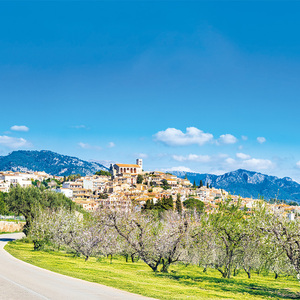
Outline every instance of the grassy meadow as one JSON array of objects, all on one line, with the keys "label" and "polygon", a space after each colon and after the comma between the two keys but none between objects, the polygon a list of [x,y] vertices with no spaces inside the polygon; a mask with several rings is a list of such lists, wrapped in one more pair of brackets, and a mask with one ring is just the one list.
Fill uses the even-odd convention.
[{"label": "grassy meadow", "polygon": [[16,241],[6,245],[5,248],[8,252],[17,258],[32,264],[55,272],[89,281],[98,283],[146,296],[161,299],[300,299],[300,285],[297,280],[291,277],[280,277],[275,280],[273,274],[266,275],[259,275],[253,274],[252,278],[248,279],[245,273],[241,271],[237,276],[230,279],[223,279],[218,271],[210,269],[204,274],[202,268],[180,264],[171,267],[169,274],[164,274],[159,272],[155,273],[146,265],[141,261],[133,263],[131,262],[126,262],[124,257],[114,258],[111,264],[110,259],[104,258],[99,259],[93,258],[85,262],[83,258],[62,252],[46,251],[33,251],[33,244]]}]

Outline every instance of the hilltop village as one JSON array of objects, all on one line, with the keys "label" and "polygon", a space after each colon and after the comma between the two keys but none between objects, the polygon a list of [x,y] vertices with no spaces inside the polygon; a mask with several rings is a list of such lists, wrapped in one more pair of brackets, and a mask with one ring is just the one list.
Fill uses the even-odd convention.
[{"label": "hilltop village", "polygon": [[[143,163],[142,159],[137,159],[135,164],[112,164],[109,171],[100,171],[92,176],[69,175],[68,177],[64,176],[53,176],[43,172],[20,172],[4,171],[0,172],[0,192],[8,192],[11,185],[16,186],[17,184],[23,187],[34,185],[38,186],[42,185],[66,196],[76,203],[82,206],[85,210],[94,211],[99,207],[116,208],[125,210],[133,208],[139,210],[146,205],[147,201],[154,204],[165,198],[173,199],[174,207],[176,199],[180,199],[181,203],[191,198],[199,200],[204,203],[204,209],[207,213],[214,211],[218,207],[218,203],[222,201],[228,197],[228,192],[224,190],[214,188],[205,183],[200,182],[199,185],[192,184],[188,179],[183,179],[171,174],[157,171],[147,172],[143,171]],[[292,220],[300,214],[300,207],[283,204],[267,204],[272,211],[282,213]],[[230,195],[233,200],[241,199],[243,206],[250,212],[257,202],[262,200],[249,198],[244,198],[234,195]]]}]

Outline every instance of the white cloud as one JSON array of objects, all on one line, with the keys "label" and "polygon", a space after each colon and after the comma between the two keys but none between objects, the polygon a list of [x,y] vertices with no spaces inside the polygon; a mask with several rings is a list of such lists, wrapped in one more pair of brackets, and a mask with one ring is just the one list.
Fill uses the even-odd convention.
[{"label": "white cloud", "polygon": [[30,129],[26,126],[22,125],[18,126],[20,125],[15,125],[10,128],[10,129],[14,131],[28,132],[29,130]]},{"label": "white cloud", "polygon": [[71,126],[71,128],[80,129],[86,129],[86,126],[84,125],[74,125],[76,126]]},{"label": "white cloud", "polygon": [[250,159],[251,157],[252,156],[242,153],[236,153],[236,157],[244,160],[246,159]]},{"label": "white cloud", "polygon": [[0,145],[1,145],[8,148],[12,148],[14,149],[19,148],[30,147],[31,145],[28,141],[22,138],[18,138],[6,136],[0,136]]},{"label": "white cloud", "polygon": [[86,149],[102,150],[102,147],[98,146],[94,146],[87,143],[85,143],[79,142],[78,144],[81,148]]},{"label": "white cloud", "polygon": [[165,171],[175,171],[190,172],[194,172],[194,171],[187,167],[183,166],[179,166],[177,167],[173,167],[168,169],[162,170]]},{"label": "white cloud", "polygon": [[273,165],[272,161],[271,161],[267,159],[260,159],[253,158],[243,161],[243,168],[247,168],[257,170],[265,170],[273,168],[274,165]]},{"label": "white cloud", "polygon": [[229,155],[224,153],[221,153],[217,155],[217,158],[225,158],[229,157]]},{"label": "white cloud", "polygon": [[115,143],[113,142],[109,142],[108,147],[108,148],[112,148],[115,147]]},{"label": "white cloud", "polygon": [[173,155],[172,158],[177,161],[181,162],[186,161],[203,162],[209,162],[211,159],[212,158],[208,155],[202,155],[190,154],[186,156],[183,156]]},{"label": "white cloud", "polygon": [[81,148],[86,149],[92,148],[90,147],[92,146],[86,143],[79,142],[78,144]]},{"label": "white cloud", "polygon": [[144,159],[148,158],[148,154],[142,153],[137,154],[138,157],[142,159]]},{"label": "white cloud", "polygon": [[[225,164],[230,165],[230,168],[238,169],[240,168],[244,169],[248,169],[252,170],[257,171],[272,169],[274,166],[273,162],[270,160],[266,159],[248,158],[241,161],[235,161],[237,160],[231,158],[227,158],[226,160],[225,158]],[[239,155],[242,157],[246,157],[248,155]]]},{"label": "white cloud", "polygon": [[266,138],[264,137],[257,137],[257,141],[261,144],[265,142],[266,142]]},{"label": "white cloud", "polygon": [[213,140],[213,135],[209,133],[205,133],[197,128],[193,127],[190,127],[186,128],[186,133],[182,132],[182,131],[175,128],[169,128],[164,131],[160,131],[154,135],[154,139],[157,141],[161,142],[169,146],[183,146],[196,144],[200,145],[200,146]]},{"label": "white cloud", "polygon": [[246,141],[247,139],[248,141],[248,137],[246,136],[242,136],[242,138],[241,136],[242,140]]},{"label": "white cloud", "polygon": [[230,134],[223,134],[225,135],[221,135],[218,141],[223,144],[233,144],[237,142],[237,138],[234,136]]},{"label": "white cloud", "polygon": [[236,162],[237,161],[232,158],[228,158],[224,160],[226,161],[225,162],[228,164],[235,164]]},{"label": "white cloud", "polygon": [[296,164],[297,167],[300,168],[300,162],[299,160]]}]

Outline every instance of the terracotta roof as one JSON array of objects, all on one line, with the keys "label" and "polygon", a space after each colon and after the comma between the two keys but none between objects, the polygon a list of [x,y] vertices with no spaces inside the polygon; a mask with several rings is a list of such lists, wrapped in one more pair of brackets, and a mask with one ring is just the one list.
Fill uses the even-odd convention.
[{"label": "terracotta roof", "polygon": [[116,164],[117,166],[122,167],[128,167],[141,168],[141,166],[134,164]]}]

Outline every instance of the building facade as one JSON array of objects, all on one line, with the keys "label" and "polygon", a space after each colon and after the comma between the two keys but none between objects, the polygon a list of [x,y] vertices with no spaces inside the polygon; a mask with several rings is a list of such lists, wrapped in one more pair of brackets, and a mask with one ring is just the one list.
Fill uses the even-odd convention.
[{"label": "building facade", "polygon": [[143,164],[142,159],[137,159],[136,162],[136,164],[120,164],[118,163],[110,166],[110,172],[114,177],[117,176],[124,174],[137,175],[142,173],[143,169]]}]

